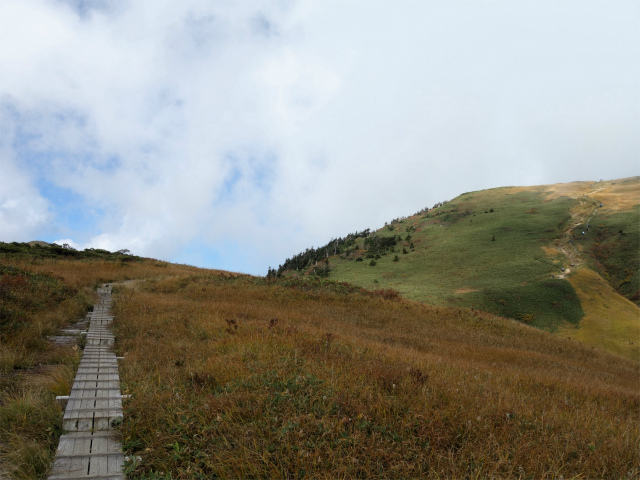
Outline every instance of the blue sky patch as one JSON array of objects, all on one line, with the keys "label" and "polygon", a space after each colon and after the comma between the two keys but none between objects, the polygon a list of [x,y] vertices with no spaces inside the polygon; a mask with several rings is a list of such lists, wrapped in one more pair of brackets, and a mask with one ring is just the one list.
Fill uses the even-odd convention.
[{"label": "blue sky patch", "polygon": [[254,264],[248,259],[244,248],[235,241],[227,240],[216,243],[216,248],[200,240],[194,240],[182,247],[179,252],[170,259],[171,262],[196,266],[204,268],[208,268],[226,270],[247,273],[256,269]]},{"label": "blue sky patch", "polygon": [[43,178],[38,180],[37,185],[41,195],[47,199],[53,206],[52,210],[54,214],[54,223],[57,229],[52,233],[52,237],[70,237],[77,241],[82,241],[79,236],[91,235],[92,236],[100,233],[97,229],[97,220],[104,217],[105,213],[104,209],[91,207],[87,205],[83,197],[72,191],[58,186]]}]

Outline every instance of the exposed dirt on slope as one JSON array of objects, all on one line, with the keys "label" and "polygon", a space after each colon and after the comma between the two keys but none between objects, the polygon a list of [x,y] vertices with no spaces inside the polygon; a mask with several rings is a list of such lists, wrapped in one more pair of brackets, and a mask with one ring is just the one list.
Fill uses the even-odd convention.
[{"label": "exposed dirt on slope", "polygon": [[454,291],[454,293],[459,294],[461,294],[475,292],[479,291],[479,289],[475,289],[470,287],[464,287]]}]

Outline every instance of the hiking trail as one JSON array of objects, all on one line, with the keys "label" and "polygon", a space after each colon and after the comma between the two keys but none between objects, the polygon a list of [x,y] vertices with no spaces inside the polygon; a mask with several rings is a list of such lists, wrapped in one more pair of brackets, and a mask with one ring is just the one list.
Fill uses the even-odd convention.
[{"label": "hiking trail", "polygon": [[94,307],[90,315],[90,323],[83,355],[69,397],[57,397],[67,401],[63,421],[63,430],[68,433],[61,435],[51,475],[48,480],[59,480],[85,478],[108,480],[124,480],[123,469],[125,458],[120,444],[117,440],[114,427],[122,422],[123,415],[117,359],[113,351],[114,337],[109,327],[113,319],[111,313],[111,284],[106,284],[96,290],[101,300]]}]

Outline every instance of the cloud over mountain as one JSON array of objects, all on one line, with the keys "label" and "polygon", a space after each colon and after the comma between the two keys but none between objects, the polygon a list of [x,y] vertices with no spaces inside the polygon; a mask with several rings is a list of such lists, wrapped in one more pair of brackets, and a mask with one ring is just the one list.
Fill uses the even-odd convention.
[{"label": "cloud over mountain", "polygon": [[633,2],[577,5],[568,1],[551,4],[441,3],[370,4],[363,2],[214,2],[35,1],[0,3],[0,240],[68,239],[80,246],[131,249],[133,253],[259,274],[298,249],[414,211],[464,191],[497,186],[622,177],[638,174],[639,87],[637,5]]}]

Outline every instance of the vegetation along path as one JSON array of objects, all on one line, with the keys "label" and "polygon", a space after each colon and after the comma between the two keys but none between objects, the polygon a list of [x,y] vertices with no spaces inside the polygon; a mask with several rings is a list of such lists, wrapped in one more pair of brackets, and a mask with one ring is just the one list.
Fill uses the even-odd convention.
[{"label": "vegetation along path", "polygon": [[68,432],[61,436],[52,472],[50,479],[94,478],[107,479],[124,479],[123,473],[124,455],[116,439],[113,427],[122,421],[123,416],[117,360],[112,350],[114,341],[110,328],[113,318],[111,314],[111,285],[107,284],[99,288],[100,303],[94,306],[84,351],[68,401],[63,419],[63,429]]}]

